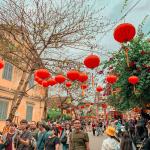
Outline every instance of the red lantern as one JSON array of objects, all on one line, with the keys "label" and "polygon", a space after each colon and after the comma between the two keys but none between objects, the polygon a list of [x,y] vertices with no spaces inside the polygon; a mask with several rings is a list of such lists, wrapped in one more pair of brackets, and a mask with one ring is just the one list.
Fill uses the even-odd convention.
[{"label": "red lantern", "polygon": [[131,76],[128,78],[128,82],[134,85],[138,83],[139,82],[139,78],[136,76]]},{"label": "red lantern", "polygon": [[135,27],[131,24],[129,23],[124,23],[119,25],[115,28],[114,33],[114,39],[119,42],[121,43],[131,41],[134,37],[136,33]]},{"label": "red lantern", "polygon": [[57,75],[55,78],[56,82],[60,84],[64,82],[66,79],[63,75]]},{"label": "red lantern", "polygon": [[43,81],[42,83],[43,87],[48,87],[49,85],[47,81]]},{"label": "red lantern", "polygon": [[42,79],[46,79],[50,77],[50,74],[48,70],[44,69],[38,69],[35,73],[34,75]]},{"label": "red lantern", "polygon": [[81,87],[81,89],[84,89],[82,90],[87,89],[88,86],[86,84],[82,84]]},{"label": "red lantern", "polygon": [[83,109],[86,107],[82,106],[79,108]]},{"label": "red lantern", "polygon": [[66,81],[66,87],[70,88],[69,87],[73,84],[72,83],[68,81],[67,83]]},{"label": "red lantern", "polygon": [[96,89],[97,92],[99,92],[103,91],[103,88],[100,86],[99,85]]},{"label": "red lantern", "polygon": [[94,54],[87,56],[84,60],[84,65],[88,68],[93,69],[99,66],[100,62],[100,58],[96,55],[92,55]]},{"label": "red lantern", "polygon": [[86,104],[86,107],[90,107],[90,104]]},{"label": "red lantern", "polygon": [[53,86],[58,83],[56,81],[55,79],[50,79],[46,82],[48,82],[48,85]]},{"label": "red lantern", "polygon": [[117,76],[113,75],[109,75],[106,77],[106,81],[109,83],[114,84],[117,80]]},{"label": "red lantern", "polygon": [[80,73],[79,76],[78,81],[83,82],[87,81],[88,79],[88,77],[86,73]]},{"label": "red lantern", "polygon": [[101,105],[103,109],[106,109],[107,108],[107,104],[104,103]]},{"label": "red lantern", "polygon": [[4,66],[4,63],[0,58],[0,68],[1,70]]},{"label": "red lantern", "polygon": [[77,80],[79,77],[79,72],[75,70],[71,70],[67,72],[67,78],[73,81]]},{"label": "red lantern", "polygon": [[42,85],[43,80],[40,78],[36,76],[35,77],[34,79],[38,84]]}]

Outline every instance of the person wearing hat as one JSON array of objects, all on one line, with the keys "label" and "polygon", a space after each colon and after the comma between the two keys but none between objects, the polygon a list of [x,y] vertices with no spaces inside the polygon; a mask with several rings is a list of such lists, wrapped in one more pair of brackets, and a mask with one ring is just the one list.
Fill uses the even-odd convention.
[{"label": "person wearing hat", "polygon": [[108,137],[103,141],[102,145],[102,149],[100,150],[119,150],[120,148],[119,144],[120,146],[120,142],[115,136],[115,128],[110,126],[109,127],[108,126],[105,132],[105,133]]}]

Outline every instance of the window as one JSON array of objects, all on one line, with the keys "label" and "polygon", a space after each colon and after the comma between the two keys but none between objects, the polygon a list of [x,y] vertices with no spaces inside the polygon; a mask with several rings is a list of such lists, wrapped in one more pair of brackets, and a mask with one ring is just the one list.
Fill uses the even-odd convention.
[{"label": "window", "polygon": [[29,88],[33,87],[34,85],[34,75],[32,75],[29,81]]},{"label": "window", "polygon": [[27,104],[26,113],[26,120],[31,121],[32,121],[33,109],[33,105],[29,104]]},{"label": "window", "polygon": [[6,120],[7,118],[8,104],[9,104],[8,101],[0,100],[0,120]]},{"label": "window", "polygon": [[7,62],[6,61],[3,73],[3,79],[5,79],[11,81],[12,79],[12,77],[13,65]]}]

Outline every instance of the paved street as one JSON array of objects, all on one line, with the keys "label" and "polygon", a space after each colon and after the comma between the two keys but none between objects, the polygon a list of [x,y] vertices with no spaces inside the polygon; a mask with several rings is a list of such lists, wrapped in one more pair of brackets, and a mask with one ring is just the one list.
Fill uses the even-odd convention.
[{"label": "paved street", "polygon": [[102,142],[105,138],[104,136],[93,136],[91,132],[89,133],[90,143],[90,150],[101,150]]},{"label": "paved street", "polygon": [[[105,138],[105,136],[93,136],[91,131],[90,133],[89,131],[90,145],[90,150],[101,150],[102,142]],[[62,150],[61,148],[60,150]]]}]

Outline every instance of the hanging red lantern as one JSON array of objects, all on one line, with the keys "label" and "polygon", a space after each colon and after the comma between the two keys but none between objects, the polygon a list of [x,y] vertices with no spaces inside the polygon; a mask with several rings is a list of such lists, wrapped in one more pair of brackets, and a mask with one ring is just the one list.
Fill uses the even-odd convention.
[{"label": "hanging red lantern", "polygon": [[62,75],[57,75],[55,78],[56,82],[60,84],[61,84],[67,79]]},{"label": "hanging red lantern", "polygon": [[36,76],[42,79],[46,79],[50,77],[51,76],[48,70],[44,69],[39,69],[33,74]]},{"label": "hanging red lantern", "polygon": [[100,58],[96,55],[90,54],[92,55],[87,56],[84,60],[84,65],[88,68],[93,69],[99,66],[100,64]]},{"label": "hanging red lantern", "polygon": [[42,83],[43,87],[48,87],[49,85],[47,81],[43,81]]},{"label": "hanging red lantern", "polygon": [[78,79],[78,81],[83,82],[87,81],[88,79],[88,77],[86,73],[80,73]]},{"label": "hanging red lantern", "polygon": [[96,89],[97,92],[99,92],[103,91],[103,88],[100,86],[99,85]]},{"label": "hanging red lantern", "polygon": [[79,72],[75,70],[71,70],[67,72],[67,78],[73,81],[77,80],[79,77]]},{"label": "hanging red lantern", "polygon": [[132,24],[128,23],[124,23],[119,25],[115,28],[114,33],[114,39],[119,42],[121,43],[131,41],[134,37],[136,33],[136,29],[135,28]]},{"label": "hanging red lantern", "polygon": [[66,87],[70,88],[69,87],[73,84],[72,83],[68,81],[67,83],[66,81]]},{"label": "hanging red lantern", "polygon": [[117,76],[113,75],[109,75],[106,77],[106,81],[111,84],[114,84],[117,80]]},{"label": "hanging red lantern", "polygon": [[139,82],[139,78],[136,76],[131,76],[128,78],[128,82],[134,85],[138,83]]},{"label": "hanging red lantern", "polygon": [[0,68],[1,70],[4,66],[4,64],[3,60],[0,59]]},{"label": "hanging red lantern", "polygon": [[82,92],[82,96],[84,96],[85,95],[84,90],[87,89],[88,86],[86,84],[82,84],[81,86]]},{"label": "hanging red lantern", "polygon": [[[88,68],[93,69],[99,66],[100,64],[100,58],[96,55],[90,54],[92,55],[87,56],[84,60],[84,65]],[[93,72],[92,75],[92,86],[94,89],[94,81]]]},{"label": "hanging red lantern", "polygon": [[83,109],[86,107],[82,106],[79,108]]},{"label": "hanging red lantern", "polygon": [[90,104],[86,104],[86,107],[90,107]]},{"label": "hanging red lantern", "polygon": [[53,86],[57,84],[56,80],[54,79],[50,79],[46,82],[48,82],[48,85]]},{"label": "hanging red lantern", "polygon": [[35,75],[34,79],[38,84],[42,85],[43,80],[40,78],[36,76]]},{"label": "hanging red lantern", "polygon": [[106,109],[107,108],[107,104],[104,103],[101,105],[103,109]]},{"label": "hanging red lantern", "polygon": [[81,87],[81,89],[85,89],[83,90],[87,89],[88,86],[86,84],[82,84]]}]

